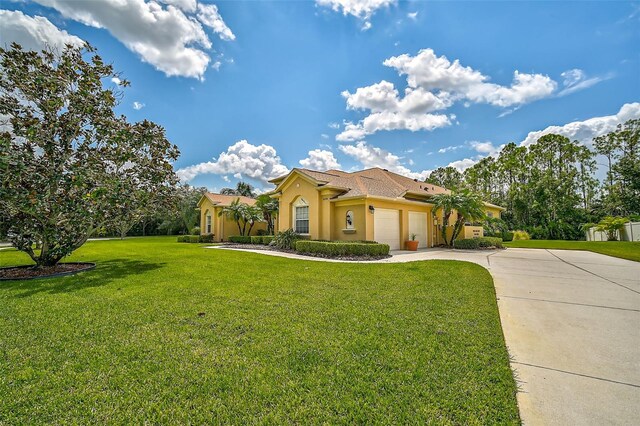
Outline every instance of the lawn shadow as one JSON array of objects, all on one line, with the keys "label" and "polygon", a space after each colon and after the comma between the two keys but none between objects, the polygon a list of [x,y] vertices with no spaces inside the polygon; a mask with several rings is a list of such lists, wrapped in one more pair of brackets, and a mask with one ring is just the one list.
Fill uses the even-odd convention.
[{"label": "lawn shadow", "polygon": [[97,267],[91,270],[72,275],[31,280],[26,280],[6,281],[0,282],[0,290],[7,290],[19,292],[14,297],[28,297],[40,293],[48,293],[52,294],[72,292],[89,288],[102,286],[106,285],[115,280],[123,278],[132,275],[136,275],[159,269],[165,266],[166,263],[149,262],[145,261],[128,259],[114,259],[112,260],[95,262]]}]

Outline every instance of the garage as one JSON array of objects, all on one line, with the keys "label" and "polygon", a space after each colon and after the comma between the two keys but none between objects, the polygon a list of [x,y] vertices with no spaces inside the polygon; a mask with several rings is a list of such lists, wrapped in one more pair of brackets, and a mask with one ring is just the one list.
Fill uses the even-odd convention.
[{"label": "garage", "polygon": [[428,247],[427,234],[427,220],[428,218],[427,213],[415,212],[409,212],[408,215],[409,235],[415,234],[417,239],[419,243],[418,248],[424,248]]},{"label": "garage", "polygon": [[380,243],[388,244],[392,250],[400,249],[400,229],[399,210],[384,209],[376,208],[374,214],[374,240]]}]

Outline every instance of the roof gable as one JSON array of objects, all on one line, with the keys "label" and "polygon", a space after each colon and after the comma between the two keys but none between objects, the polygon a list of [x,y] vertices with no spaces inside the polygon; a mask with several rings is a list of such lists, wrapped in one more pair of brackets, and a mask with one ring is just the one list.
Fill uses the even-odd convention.
[{"label": "roof gable", "polygon": [[205,199],[211,202],[215,206],[226,207],[230,205],[237,199],[242,203],[250,205],[254,205],[256,203],[256,199],[244,196],[232,195],[227,195],[207,192],[202,196],[197,205],[200,207]]},{"label": "roof gable", "polygon": [[441,187],[409,178],[380,168],[372,168],[354,172],[346,172],[338,170],[319,171],[301,168],[294,168],[288,175],[271,180],[278,185],[273,193],[286,190],[288,183],[292,181],[295,176],[301,176],[316,186],[318,190],[325,188],[335,188],[343,191],[335,199],[363,196],[393,198],[405,198],[406,195],[410,195],[414,198],[428,197],[440,193],[449,193],[450,191]]}]

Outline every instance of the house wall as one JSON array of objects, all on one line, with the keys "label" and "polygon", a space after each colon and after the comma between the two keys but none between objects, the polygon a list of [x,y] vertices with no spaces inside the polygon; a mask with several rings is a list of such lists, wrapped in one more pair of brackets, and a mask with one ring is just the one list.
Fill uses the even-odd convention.
[{"label": "house wall", "polygon": [[[206,234],[206,215],[208,210],[211,214],[212,220],[212,232],[214,235],[214,241],[217,242],[226,241],[231,236],[240,235],[236,222],[224,216],[218,216],[223,207],[215,207],[208,199],[204,199],[200,207],[200,223],[201,235]],[[257,222],[252,229],[250,235],[257,235],[258,231],[267,229],[267,224],[263,222]]]},{"label": "house wall", "polygon": [[487,214],[491,213],[493,218],[501,218],[501,209],[497,209],[499,208],[485,206],[485,211]]},{"label": "house wall", "polygon": [[375,240],[374,229],[374,221],[375,209],[373,214],[369,209],[370,205],[375,208],[399,210],[400,230],[399,242],[401,247],[405,247],[405,241],[409,240],[409,233],[408,212],[418,212],[427,213],[427,228],[428,246],[432,246],[432,222],[431,215],[432,205],[406,204],[404,203],[384,200],[372,199],[368,198],[365,203],[366,221],[366,240]]},{"label": "house wall", "polygon": [[298,176],[296,176],[281,189],[282,193],[279,199],[278,229],[282,231],[293,228],[293,204],[301,197],[305,199],[309,206],[309,237],[312,239],[321,239],[320,230],[322,220],[321,203],[321,197],[320,193],[314,185],[305,179]]},{"label": "house wall", "polygon": [[[330,240],[342,240],[347,241],[366,240],[366,214],[370,214],[365,209],[365,204],[364,199],[355,202],[358,204],[353,204],[335,203],[333,207],[333,227]],[[346,215],[348,211],[352,211],[353,213],[354,232],[345,232],[346,226]]]}]

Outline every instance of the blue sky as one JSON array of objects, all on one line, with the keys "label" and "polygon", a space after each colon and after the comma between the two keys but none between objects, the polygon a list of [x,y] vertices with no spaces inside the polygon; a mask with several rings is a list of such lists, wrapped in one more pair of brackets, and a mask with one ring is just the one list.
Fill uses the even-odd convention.
[{"label": "blue sky", "polygon": [[133,120],[150,119],[165,127],[170,140],[183,152],[175,167],[186,182],[215,190],[243,179],[260,188],[269,188],[265,181],[294,167],[358,169],[381,166],[414,177],[425,177],[431,169],[450,164],[462,170],[484,156],[494,154],[504,142],[531,143],[544,132],[555,131],[588,144],[592,137],[612,129],[617,123],[640,115],[640,2],[397,2],[390,0],[251,1],[125,0],[126,8],[108,1],[70,2],[62,0],[4,1],[0,30],[1,43],[17,40],[27,46],[80,39],[88,41],[132,83],[117,110]]}]

